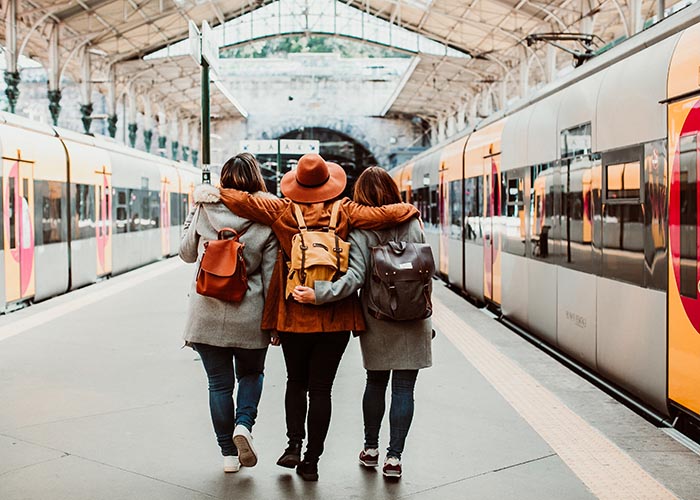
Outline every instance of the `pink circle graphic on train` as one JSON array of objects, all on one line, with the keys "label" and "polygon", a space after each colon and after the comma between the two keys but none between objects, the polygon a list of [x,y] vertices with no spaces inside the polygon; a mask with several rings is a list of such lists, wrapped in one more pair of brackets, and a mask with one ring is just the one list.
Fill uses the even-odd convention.
[{"label": "pink circle graphic on train", "polygon": [[34,259],[34,230],[31,219],[30,207],[27,199],[20,195],[19,188],[19,162],[15,161],[10,170],[4,188],[3,214],[5,228],[10,228],[10,184],[15,185],[13,203],[15,216],[14,239],[16,243],[14,248],[9,251],[14,261],[20,264],[20,279],[21,293],[23,297],[31,281]]},{"label": "pink circle graphic on train", "polygon": [[[700,102],[697,102],[689,113],[684,123],[678,138],[678,145],[673,156],[673,167],[671,179],[669,207],[669,228],[672,266],[675,278],[676,287],[679,293],[686,314],[697,332],[700,332],[700,300],[681,294],[681,194],[680,149],[680,137],[700,131]],[[696,225],[700,220],[700,205],[696,200],[696,208],[698,212],[695,217]],[[698,264],[696,260],[695,266],[696,271],[694,285],[698,285]],[[697,198],[697,183],[694,191]],[[696,177],[697,175],[697,156],[696,158]],[[699,244],[696,239],[696,249]],[[697,260],[700,256],[696,255]]]},{"label": "pink circle graphic on train", "polygon": [[[105,251],[109,241],[109,231],[111,224],[112,200],[109,191],[110,188],[107,174],[103,172],[103,187],[100,200],[100,214],[96,226],[97,254],[100,265],[104,270],[105,264]],[[105,170],[103,166],[103,171]]]}]

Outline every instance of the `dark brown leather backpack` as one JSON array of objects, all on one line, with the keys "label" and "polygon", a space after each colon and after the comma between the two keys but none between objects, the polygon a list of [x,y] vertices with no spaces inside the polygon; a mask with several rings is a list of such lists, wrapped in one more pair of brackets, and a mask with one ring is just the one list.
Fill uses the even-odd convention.
[{"label": "dark brown leather backpack", "polygon": [[368,311],[374,317],[381,320],[402,321],[424,319],[432,315],[432,278],[435,272],[434,258],[429,244],[400,241],[388,241],[388,242],[371,248],[371,280],[368,292]]},{"label": "dark brown leather backpack", "polygon": [[[238,241],[245,231],[238,233],[233,228],[223,228],[218,233],[218,239],[206,242],[197,278],[196,290],[198,294],[229,302],[238,302],[242,301],[248,288],[248,282],[246,266],[243,255],[245,244]],[[233,234],[226,238],[226,233]]]}]

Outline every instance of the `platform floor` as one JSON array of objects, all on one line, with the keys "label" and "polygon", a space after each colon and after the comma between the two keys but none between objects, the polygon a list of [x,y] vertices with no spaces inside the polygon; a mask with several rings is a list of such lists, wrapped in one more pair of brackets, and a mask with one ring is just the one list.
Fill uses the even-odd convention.
[{"label": "platform floor", "polygon": [[438,283],[435,288],[437,337],[434,341],[434,366],[421,372],[416,389],[416,414],[404,454],[404,476],[400,482],[388,482],[377,472],[363,470],[355,461],[363,440],[360,404],[365,379],[357,340],[350,343],[334,386],[332,423],[317,483],[306,483],[290,471],[274,464],[285,443],[283,400],[285,373],[280,348],[270,348],[259,418],[253,433],[261,462],[255,467],[224,475],[209,418],[205,375],[196,352],[180,348],[187,288],[194,269],[172,258],[0,318],[0,499],[267,499],[301,498],[308,499],[508,499],[669,498],[700,499],[700,457],[595,388]]}]

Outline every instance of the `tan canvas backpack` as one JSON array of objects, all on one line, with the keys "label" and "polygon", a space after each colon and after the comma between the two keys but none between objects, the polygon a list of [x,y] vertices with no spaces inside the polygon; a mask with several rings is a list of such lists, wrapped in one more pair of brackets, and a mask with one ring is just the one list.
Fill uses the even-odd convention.
[{"label": "tan canvas backpack", "polygon": [[341,201],[336,201],[332,207],[330,223],[328,227],[322,230],[308,230],[301,210],[297,204],[293,204],[295,215],[300,232],[292,237],[291,261],[288,263],[289,269],[286,288],[286,297],[290,296],[295,286],[300,285],[313,287],[315,281],[332,281],[348,270],[348,265],[350,244],[339,237],[336,233],[337,220]]}]

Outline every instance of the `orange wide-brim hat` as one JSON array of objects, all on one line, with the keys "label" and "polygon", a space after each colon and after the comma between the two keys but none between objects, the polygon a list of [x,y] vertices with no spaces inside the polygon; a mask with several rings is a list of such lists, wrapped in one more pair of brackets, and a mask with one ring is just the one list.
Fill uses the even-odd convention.
[{"label": "orange wide-brim hat", "polygon": [[346,173],[340,165],[325,161],[319,154],[306,154],[299,159],[296,169],[286,173],[281,180],[280,186],[282,193],[293,201],[301,203],[314,203],[326,201],[336,198],[344,191],[347,181]]}]

